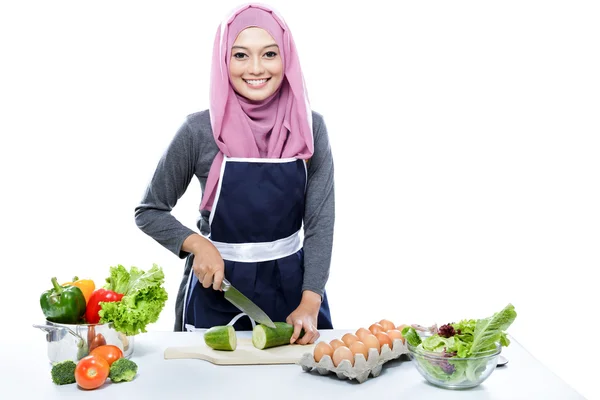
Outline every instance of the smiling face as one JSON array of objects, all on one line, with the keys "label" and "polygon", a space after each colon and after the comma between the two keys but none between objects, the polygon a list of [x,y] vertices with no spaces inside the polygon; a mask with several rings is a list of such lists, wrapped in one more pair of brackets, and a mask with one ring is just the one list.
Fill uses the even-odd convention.
[{"label": "smiling face", "polygon": [[250,100],[261,101],[272,95],[279,87],[283,79],[283,64],[279,49],[273,37],[266,31],[260,28],[252,27],[244,30],[239,34],[232,46],[229,64],[229,70],[231,82],[236,92]]}]

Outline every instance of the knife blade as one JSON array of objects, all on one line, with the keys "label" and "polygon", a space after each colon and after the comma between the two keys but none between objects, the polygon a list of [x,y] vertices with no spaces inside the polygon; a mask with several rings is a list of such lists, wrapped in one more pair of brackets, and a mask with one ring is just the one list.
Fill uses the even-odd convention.
[{"label": "knife blade", "polygon": [[226,299],[255,321],[271,328],[276,328],[276,326],[264,311],[234,287],[231,284],[228,280],[224,278],[221,285],[221,288],[224,292],[225,299]]}]

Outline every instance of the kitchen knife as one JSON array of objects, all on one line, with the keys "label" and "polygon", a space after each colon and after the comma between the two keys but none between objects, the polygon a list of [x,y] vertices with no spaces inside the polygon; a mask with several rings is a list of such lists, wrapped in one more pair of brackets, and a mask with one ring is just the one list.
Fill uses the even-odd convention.
[{"label": "kitchen knife", "polygon": [[255,321],[271,328],[276,328],[276,326],[264,311],[262,310],[254,303],[231,285],[229,281],[224,278],[221,285],[221,288],[224,292],[224,297],[239,309]]}]

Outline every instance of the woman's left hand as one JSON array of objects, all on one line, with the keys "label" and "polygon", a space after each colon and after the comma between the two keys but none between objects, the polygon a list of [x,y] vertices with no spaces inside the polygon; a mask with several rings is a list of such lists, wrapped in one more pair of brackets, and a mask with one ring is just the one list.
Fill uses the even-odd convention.
[{"label": "woman's left hand", "polygon": [[[290,344],[296,343],[299,344],[309,344],[314,342],[319,338],[320,334],[317,329],[317,324],[318,316],[321,304],[321,296],[318,294],[307,290],[303,292],[302,299],[299,306],[287,317],[286,322],[294,326],[294,331],[290,340]],[[298,339],[303,328],[304,332],[304,336],[298,340]]]}]

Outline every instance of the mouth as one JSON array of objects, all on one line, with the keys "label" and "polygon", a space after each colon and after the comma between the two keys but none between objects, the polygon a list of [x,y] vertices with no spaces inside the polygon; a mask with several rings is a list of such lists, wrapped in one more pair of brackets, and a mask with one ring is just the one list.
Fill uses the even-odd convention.
[{"label": "mouth", "polygon": [[243,79],[245,83],[247,83],[250,87],[257,88],[263,87],[271,78],[266,78],[262,79]]}]

